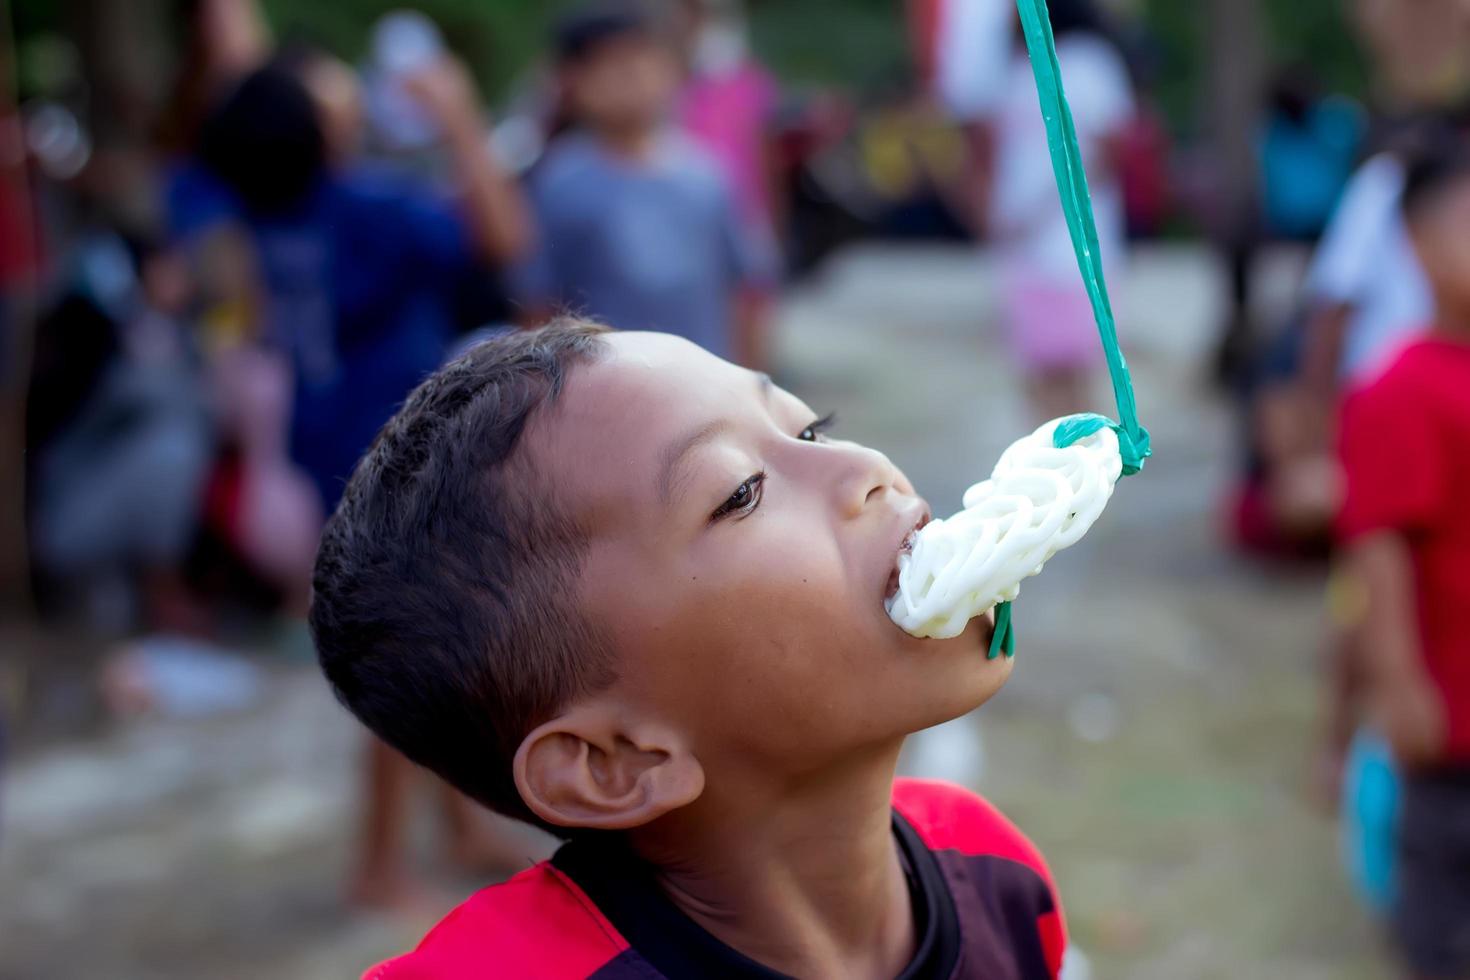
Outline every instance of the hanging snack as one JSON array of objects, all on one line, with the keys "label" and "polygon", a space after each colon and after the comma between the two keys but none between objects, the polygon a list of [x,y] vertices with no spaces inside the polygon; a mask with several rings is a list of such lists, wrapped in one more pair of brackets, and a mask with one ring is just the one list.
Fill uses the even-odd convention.
[{"label": "hanging snack", "polygon": [[1032,68],[1062,208],[1107,361],[1119,415],[1117,423],[1098,415],[1078,415],[1052,421],[1010,447],[998,462],[991,479],[971,487],[964,497],[965,509],[947,520],[935,520],[917,532],[899,562],[899,590],[886,604],[890,616],[901,628],[916,636],[943,638],[959,635],[971,619],[995,608],[996,618],[989,657],[1015,652],[1010,606],[1023,579],[1037,573],[1056,552],[1076,542],[1098,518],[1120,476],[1138,473],[1151,453],[1149,434],[1138,421],[1131,378],[1117,339],[1114,317],[1105,281],[1087,180],[1070,108],[1066,98],[1045,0],[1016,0]]},{"label": "hanging snack", "polygon": [[1101,514],[1123,469],[1117,434],[1105,424],[1065,446],[1055,444],[1056,432],[1065,423],[1098,416],[1076,416],[1046,423],[1030,435],[1012,444],[999,459],[990,479],[974,485],[963,496],[964,509],[949,518],[934,520],[919,530],[898,560],[898,591],[887,602],[888,615],[909,634],[943,639],[959,635],[969,620],[1018,595],[1021,580],[1039,573],[1048,559],[1080,540]]}]

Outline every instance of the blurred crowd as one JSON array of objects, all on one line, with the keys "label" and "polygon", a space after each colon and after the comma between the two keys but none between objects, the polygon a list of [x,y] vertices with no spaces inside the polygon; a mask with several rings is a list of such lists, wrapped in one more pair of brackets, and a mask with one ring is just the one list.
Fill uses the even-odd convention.
[{"label": "blurred crowd", "polygon": [[[1011,0],[910,0],[912,73],[859,102],[838,92],[784,90],[753,52],[739,6],[726,0],[579,7],[560,19],[495,120],[437,25],[412,10],[384,15],[357,65],[296,37],[275,38],[255,0],[184,2],[172,93],[154,112],[146,164],[150,206],[114,201],[118,162],[98,152],[64,99],[0,104],[0,305],[7,373],[23,372],[26,521],[30,587],[43,616],[109,638],[98,687],[111,712],[204,712],[249,699],[250,662],[227,651],[266,640],[308,656],[303,626],[317,534],[360,454],[417,380],[469,343],[571,309],[619,327],[672,331],[750,367],[780,374],[770,335],[779,291],[845,241],[864,235],[985,240],[997,256],[998,315],[1036,417],[1096,407],[1102,356],[1053,181],[1046,140]],[[1174,145],[1153,90],[1159,53],[1142,20],[1084,0],[1050,0],[1049,9],[1091,184],[1103,261],[1116,278],[1133,240],[1202,226],[1216,244],[1235,304],[1222,328],[1222,374],[1241,407],[1242,454],[1229,525],[1239,548],[1276,559],[1331,563],[1333,621],[1321,790],[1346,802],[1358,878],[1377,907],[1464,900],[1469,885],[1410,863],[1413,889],[1394,895],[1397,813],[1420,839],[1470,861],[1470,623],[1470,567],[1459,561],[1470,532],[1453,506],[1456,470],[1470,453],[1470,291],[1469,225],[1470,65],[1464,40],[1470,4],[1367,0],[1346,4],[1374,70],[1371,105],[1332,91],[1307,64],[1276,65],[1252,110],[1250,200],[1221,202],[1210,164]],[[411,899],[412,877],[398,855],[406,801],[419,777],[384,746],[368,748],[362,860],[352,893],[366,904]],[[1285,241],[1311,251],[1293,315],[1280,324],[1255,322],[1252,273],[1261,249]],[[494,867],[531,846],[440,787],[454,855]],[[1430,970],[1443,951],[1409,928],[1403,943]]]}]

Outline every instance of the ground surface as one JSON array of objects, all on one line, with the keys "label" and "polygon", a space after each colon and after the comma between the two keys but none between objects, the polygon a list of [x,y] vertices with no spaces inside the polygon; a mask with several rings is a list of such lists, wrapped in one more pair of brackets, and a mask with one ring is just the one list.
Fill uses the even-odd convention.
[{"label": "ground surface", "polygon": [[[1202,380],[1219,285],[1202,254],[1157,248],[1141,254],[1123,288],[1126,344],[1157,454],[1142,476],[1126,481],[1093,534],[1026,587],[1016,610],[1021,647],[1013,681],[988,707],[912,745],[909,768],[974,781],[1030,832],[1051,859],[1076,937],[1097,978],[1348,978],[1388,977],[1371,929],[1348,893],[1337,865],[1333,825],[1309,805],[1304,786],[1313,738],[1321,584],[1315,573],[1267,568],[1229,555],[1220,544],[1218,515],[1235,445],[1228,411]],[[373,959],[412,943],[427,920],[348,913],[340,900],[354,811],[356,733],[308,664],[271,660],[268,697],[244,714],[193,721],[149,721],[43,742],[10,759],[0,793],[0,978],[353,977]],[[990,316],[990,291],[980,262],[964,251],[869,248],[847,254],[789,300],[783,314],[781,377],[819,410],[839,409],[843,434],[888,450],[942,513],[1028,423]],[[426,839],[422,863],[446,895],[466,893],[476,882],[448,876]],[[1277,294],[1291,272],[1273,265]]]}]

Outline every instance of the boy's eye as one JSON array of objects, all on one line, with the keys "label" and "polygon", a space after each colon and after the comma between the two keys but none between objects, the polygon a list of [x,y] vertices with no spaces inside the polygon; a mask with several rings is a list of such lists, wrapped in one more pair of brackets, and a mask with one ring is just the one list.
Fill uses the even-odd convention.
[{"label": "boy's eye", "polygon": [[834,412],[829,414],[813,422],[800,432],[797,438],[802,441],[818,442],[823,433],[831,429],[837,420]]},{"label": "boy's eye", "polygon": [[752,476],[740,484],[727,500],[712,513],[710,520],[713,522],[732,514],[743,515],[753,511],[760,501],[762,486],[767,474],[762,472]]}]

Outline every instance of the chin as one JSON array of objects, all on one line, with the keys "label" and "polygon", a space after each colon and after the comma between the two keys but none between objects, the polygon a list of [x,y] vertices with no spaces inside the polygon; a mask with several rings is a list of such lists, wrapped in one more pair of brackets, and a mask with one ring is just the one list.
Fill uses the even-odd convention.
[{"label": "chin", "polygon": [[882,703],[898,709],[896,719],[906,734],[944,723],[979,708],[1003,687],[1011,672],[1013,661],[1003,656],[987,659],[994,623],[990,615],[973,619],[959,636],[944,639],[918,638],[903,631],[883,613],[882,631],[887,635],[883,693],[877,695]]},{"label": "chin", "polygon": [[921,640],[918,647],[907,651],[919,673],[921,715],[911,728],[915,731],[941,724],[979,708],[1000,690],[1010,676],[1014,661],[1003,656],[987,659],[991,632],[989,624],[978,620],[970,624],[961,636],[946,640]]},{"label": "chin", "polygon": [[939,724],[968,713],[980,707],[1000,691],[1010,676],[1014,661],[1002,656],[992,660],[987,660],[983,651],[978,654],[978,661],[962,671],[948,671],[948,683],[935,699],[936,717],[930,724]]}]

